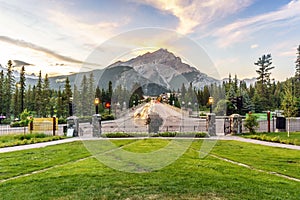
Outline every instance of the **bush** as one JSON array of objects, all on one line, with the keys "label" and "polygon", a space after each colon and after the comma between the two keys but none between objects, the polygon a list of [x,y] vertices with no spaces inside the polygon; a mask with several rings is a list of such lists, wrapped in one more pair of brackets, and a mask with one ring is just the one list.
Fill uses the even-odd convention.
[{"label": "bush", "polygon": [[117,132],[115,133],[108,133],[102,134],[103,137],[112,138],[123,138],[132,137],[134,136],[127,133]]},{"label": "bush", "polygon": [[257,120],[258,118],[258,116],[253,115],[250,113],[249,113],[245,120],[244,125],[246,128],[247,129],[248,129],[250,133],[255,133],[255,127],[256,129],[259,125]]},{"label": "bush", "polygon": [[102,122],[103,121],[114,120],[114,115],[110,114],[103,114],[101,117]]},{"label": "bush", "polygon": [[67,123],[67,119],[65,118],[58,118],[58,124],[66,124]]},{"label": "bush", "polygon": [[5,119],[1,121],[1,124],[7,124],[7,125],[11,123],[11,120],[9,119]]}]

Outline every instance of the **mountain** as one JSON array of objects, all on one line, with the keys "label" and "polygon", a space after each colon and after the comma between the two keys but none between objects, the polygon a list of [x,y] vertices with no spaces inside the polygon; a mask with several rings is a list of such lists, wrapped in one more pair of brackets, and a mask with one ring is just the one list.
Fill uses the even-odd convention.
[{"label": "mountain", "polygon": [[149,54],[149,52],[127,61],[123,62],[119,61],[107,67],[107,69],[119,68],[127,66],[132,68],[140,76],[148,80],[144,83],[153,83],[159,85],[168,89],[177,89],[181,87],[183,82],[187,86],[191,83],[196,87],[201,88],[212,83],[218,82],[220,81],[213,78],[201,72],[194,67],[182,62],[181,58],[177,57],[172,53],[164,49],[160,49],[156,51]]},{"label": "mountain", "polygon": [[[26,79],[26,83],[27,87],[29,85],[35,85],[37,83],[38,79],[38,77],[33,74],[29,75],[30,74],[25,74]],[[15,78],[16,82],[18,82],[20,78],[20,73],[19,71],[14,69],[13,71],[13,75]],[[7,72],[7,68],[3,67],[0,63],[0,72],[3,71],[5,75]],[[19,64],[22,63],[24,64],[26,62],[18,61],[17,61]]]},{"label": "mountain", "polygon": [[[194,67],[182,62],[181,58],[177,57],[172,53],[165,49],[159,49],[159,50],[141,55],[124,62],[119,61],[103,69],[98,69],[88,72],[80,72],[75,74],[58,76],[49,78],[51,88],[56,89],[63,89],[66,77],[69,78],[71,85],[76,84],[79,89],[84,75],[88,77],[90,73],[93,73],[95,80],[100,88],[108,88],[108,81],[112,81],[114,87],[121,85],[131,91],[133,85],[137,83],[141,85],[145,94],[155,95],[172,90],[176,90],[182,87],[183,83],[187,88],[192,83],[193,87],[202,88],[206,85],[209,85],[213,83],[219,83],[220,81],[204,74]],[[38,78],[33,75],[26,75],[27,86],[36,84]],[[14,65],[31,65],[31,64],[18,60],[14,60]],[[14,75],[17,81],[20,75],[18,71],[14,69]],[[7,68],[3,68],[5,72]]]}]

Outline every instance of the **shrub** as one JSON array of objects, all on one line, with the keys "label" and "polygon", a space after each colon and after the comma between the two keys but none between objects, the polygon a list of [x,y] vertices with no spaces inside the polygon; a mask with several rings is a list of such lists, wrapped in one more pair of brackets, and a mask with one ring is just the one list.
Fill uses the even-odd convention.
[{"label": "shrub", "polygon": [[112,138],[121,138],[132,137],[134,136],[127,133],[117,132],[115,133],[108,133],[102,134],[103,137]]},{"label": "shrub", "polygon": [[114,120],[114,116],[111,114],[104,114],[101,116],[101,120],[104,121],[110,120]]},{"label": "shrub", "polygon": [[58,118],[58,124],[66,124],[67,123],[67,119],[65,118]]},{"label": "shrub", "polygon": [[257,120],[258,118],[258,116],[253,115],[250,113],[249,113],[245,120],[244,125],[246,128],[247,129],[248,129],[250,133],[255,133],[255,127],[256,129],[259,125]]}]

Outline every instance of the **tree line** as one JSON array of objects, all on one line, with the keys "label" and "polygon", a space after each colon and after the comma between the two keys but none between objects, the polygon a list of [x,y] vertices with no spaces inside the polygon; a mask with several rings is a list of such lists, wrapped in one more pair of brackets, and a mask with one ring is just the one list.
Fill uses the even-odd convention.
[{"label": "tree line", "polygon": [[[233,78],[230,73],[227,81],[223,81],[222,85],[216,83],[209,86],[205,86],[201,89],[193,88],[191,83],[187,90],[184,84],[183,84],[180,91],[181,95],[181,101],[177,103],[178,107],[183,106],[182,102],[189,102],[192,105],[197,104],[200,108],[204,109],[209,107],[208,100],[211,95],[214,99],[214,107],[213,111],[219,115],[229,115],[234,113],[243,114],[250,112],[259,112],[279,110],[284,110],[284,114],[289,117],[294,116],[300,116],[300,45],[299,45],[296,52],[297,56],[295,63],[295,75],[282,82],[275,80],[271,78],[272,71],[275,67],[272,62],[272,58],[271,54],[262,55],[254,64],[257,68],[256,71],[257,75],[255,84],[248,86],[245,81],[239,81],[236,74]],[[175,98],[172,95],[172,100]]]},{"label": "tree line", "polygon": [[[98,98],[102,101],[99,105],[99,110],[102,114],[108,111],[105,107],[105,102],[109,102],[114,109],[122,109],[134,106],[143,100],[144,93],[142,87],[136,82],[130,90],[121,85],[117,86],[113,89],[111,80],[108,84],[106,88],[101,88],[96,84],[92,73],[83,76],[81,84],[72,87],[68,77],[65,79],[64,87],[57,90],[51,88],[47,73],[44,78],[39,71],[37,84],[26,86],[25,67],[21,67],[19,79],[14,78],[12,61],[8,61],[7,66],[7,72],[0,71],[0,115],[10,119],[17,118],[25,109],[30,112],[36,117],[47,117],[56,116],[60,118],[65,118],[73,114],[79,116],[90,116],[95,113],[94,99]],[[271,54],[263,55],[254,64],[257,74],[257,82],[253,85],[247,86],[245,81],[239,81],[237,75],[233,77],[229,74],[228,80],[220,84],[216,83],[202,88],[195,88],[191,83],[187,88],[183,83],[181,88],[172,92],[169,100],[169,104],[179,107],[188,107],[201,110],[209,108],[208,100],[211,95],[214,99],[213,111],[219,115],[229,115],[233,113],[245,114],[250,111],[257,112],[261,112],[270,110],[283,109],[286,115],[293,116],[299,116],[300,98],[300,44],[297,50],[297,58],[295,62],[295,75],[282,82],[271,79],[271,73],[274,68]]]}]

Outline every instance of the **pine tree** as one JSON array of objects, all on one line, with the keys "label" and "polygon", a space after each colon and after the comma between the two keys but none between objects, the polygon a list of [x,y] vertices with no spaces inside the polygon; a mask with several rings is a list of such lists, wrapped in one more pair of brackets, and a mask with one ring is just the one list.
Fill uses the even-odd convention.
[{"label": "pine tree", "polygon": [[42,87],[42,107],[45,109],[42,109],[42,113],[41,111],[42,116],[47,117],[45,116],[50,116],[50,113],[52,105],[50,104],[51,94],[50,85],[49,81],[48,74],[46,74],[44,80]]},{"label": "pine tree", "polygon": [[43,113],[43,102],[44,104],[43,98],[43,94],[42,90],[43,92],[42,83],[43,85],[41,72],[40,70],[38,80],[36,87],[35,100],[35,110],[37,114],[38,117],[41,117]]},{"label": "pine tree", "polygon": [[257,65],[259,67],[256,71],[258,74],[256,86],[256,90],[255,103],[256,108],[255,108],[257,112],[260,112],[264,110],[268,110],[273,106],[271,105],[270,104],[270,96],[271,98],[270,89],[270,80],[271,70],[275,68],[272,65],[272,59],[271,54],[267,54],[269,55],[264,55],[260,57],[258,61],[253,64]]},{"label": "pine tree", "polygon": [[25,95],[24,102],[25,106],[23,107],[27,108],[28,111],[34,111],[35,109],[34,110],[34,105],[35,95],[33,90],[35,90],[35,86],[31,87],[33,86],[29,85],[27,91],[25,91]]},{"label": "pine tree", "polygon": [[295,62],[296,64],[295,80],[294,83],[295,89],[295,93],[296,97],[300,97],[300,44],[297,49],[297,57]]},{"label": "pine tree", "polygon": [[80,116],[82,113],[81,95],[79,90],[77,88],[76,84],[74,84],[73,95],[73,114],[77,116]]},{"label": "pine tree", "polygon": [[297,49],[297,57],[295,62],[296,64],[296,70],[295,75],[296,79],[298,79],[299,81],[300,77],[300,44]]},{"label": "pine tree", "polygon": [[88,96],[88,83],[86,75],[85,76],[84,74],[83,79],[81,83],[81,91],[80,89],[81,97],[81,104],[84,109],[82,109],[81,117],[82,116],[88,116],[89,114],[89,110],[85,108],[89,105],[89,101],[94,101],[92,100],[87,98]]},{"label": "pine tree", "polygon": [[15,84],[15,80],[13,74],[13,66],[11,60],[9,60],[7,66],[7,72],[5,80],[4,93],[3,103],[5,110],[5,114],[7,118],[10,118],[11,114],[12,96],[12,95],[14,91]]},{"label": "pine tree", "polygon": [[25,68],[23,65],[20,72],[20,95],[21,106],[20,108],[22,113],[24,109],[24,100],[25,96],[26,82],[25,72]]},{"label": "pine tree", "polygon": [[93,73],[90,73],[89,79],[88,82],[89,82],[88,87],[88,97],[89,101],[87,102],[88,104],[86,107],[88,110],[89,115],[92,115],[94,112],[94,104],[95,92],[94,82],[95,82],[94,78]]},{"label": "pine tree", "polygon": [[64,113],[63,104],[62,94],[60,88],[58,91],[56,102],[56,116],[59,118],[63,117]]},{"label": "pine tree", "polygon": [[19,114],[21,113],[20,104],[20,94],[19,89],[20,87],[19,82],[15,88],[15,91],[13,95],[13,112],[14,118],[18,118]]},{"label": "pine tree", "polygon": [[65,84],[63,94],[63,100],[64,116],[66,117],[70,115],[68,114],[72,114],[71,111],[71,109],[73,113],[73,104],[72,106],[74,99],[72,101],[72,91],[70,83],[68,76],[65,81]]}]

